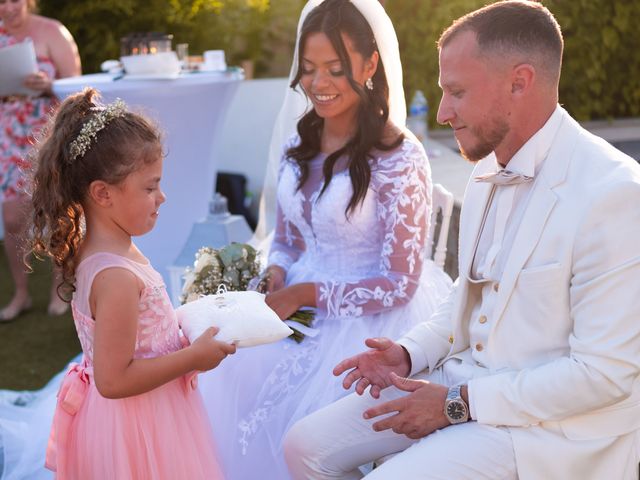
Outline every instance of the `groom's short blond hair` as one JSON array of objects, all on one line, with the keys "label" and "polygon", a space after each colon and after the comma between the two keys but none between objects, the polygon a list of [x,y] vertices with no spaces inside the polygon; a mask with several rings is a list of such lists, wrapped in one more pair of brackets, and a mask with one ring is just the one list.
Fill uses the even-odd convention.
[{"label": "groom's short blond hair", "polygon": [[475,33],[480,55],[493,56],[497,58],[514,58],[523,63],[530,63],[546,78],[555,84],[559,81],[564,43],[560,27],[553,15],[547,8],[537,2],[522,0],[507,0],[494,3],[469,13],[456,20],[442,34],[437,44],[439,50],[443,48],[454,38],[463,32],[470,31]]}]

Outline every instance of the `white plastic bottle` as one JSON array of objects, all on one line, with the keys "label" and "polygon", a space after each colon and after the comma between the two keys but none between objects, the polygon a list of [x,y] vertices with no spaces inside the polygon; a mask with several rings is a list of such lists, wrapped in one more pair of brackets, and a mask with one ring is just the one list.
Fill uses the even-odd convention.
[{"label": "white plastic bottle", "polygon": [[428,139],[428,104],[426,98],[421,90],[417,90],[414,95],[409,108],[409,113],[407,119],[407,126],[414,134],[425,147]]}]

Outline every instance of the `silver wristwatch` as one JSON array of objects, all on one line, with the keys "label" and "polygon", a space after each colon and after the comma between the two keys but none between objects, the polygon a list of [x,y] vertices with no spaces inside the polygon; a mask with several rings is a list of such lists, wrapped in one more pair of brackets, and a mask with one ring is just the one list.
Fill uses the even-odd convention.
[{"label": "silver wristwatch", "polygon": [[467,422],[469,419],[469,410],[468,406],[461,396],[461,386],[450,387],[444,405],[444,414],[451,424],[457,424]]}]

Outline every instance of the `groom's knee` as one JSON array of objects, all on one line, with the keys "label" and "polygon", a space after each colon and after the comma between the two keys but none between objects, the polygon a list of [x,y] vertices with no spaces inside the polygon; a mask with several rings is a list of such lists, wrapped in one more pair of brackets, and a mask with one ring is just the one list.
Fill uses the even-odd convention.
[{"label": "groom's knee", "polygon": [[314,478],[307,475],[314,470],[314,465],[316,461],[314,457],[318,450],[319,446],[314,444],[313,428],[310,424],[308,417],[302,419],[293,425],[291,429],[286,434],[283,445],[285,458],[290,472],[295,479],[302,478]]}]

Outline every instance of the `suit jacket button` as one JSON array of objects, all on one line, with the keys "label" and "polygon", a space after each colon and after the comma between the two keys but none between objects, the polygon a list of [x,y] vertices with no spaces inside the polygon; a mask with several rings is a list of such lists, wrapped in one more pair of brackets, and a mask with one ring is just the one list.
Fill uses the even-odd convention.
[{"label": "suit jacket button", "polygon": [[479,323],[481,324],[485,324],[487,321],[487,317],[485,315],[481,315],[479,318]]},{"label": "suit jacket button", "polygon": [[499,288],[499,282],[495,282],[493,286],[493,290],[496,292],[498,292]]}]

